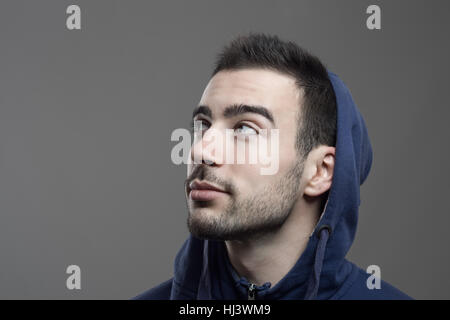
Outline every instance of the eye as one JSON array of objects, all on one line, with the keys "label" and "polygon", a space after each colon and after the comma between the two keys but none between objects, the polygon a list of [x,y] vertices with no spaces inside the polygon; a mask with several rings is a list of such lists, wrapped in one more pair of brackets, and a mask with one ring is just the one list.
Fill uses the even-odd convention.
[{"label": "eye", "polygon": [[200,130],[204,131],[208,129],[210,126],[209,122],[205,120],[201,119],[196,119],[191,121],[191,130],[195,132],[200,132]]},{"label": "eye", "polygon": [[256,130],[250,126],[243,123],[242,123],[237,126],[236,125],[235,130],[234,128],[236,134],[252,135],[257,134],[258,134],[257,130]]}]

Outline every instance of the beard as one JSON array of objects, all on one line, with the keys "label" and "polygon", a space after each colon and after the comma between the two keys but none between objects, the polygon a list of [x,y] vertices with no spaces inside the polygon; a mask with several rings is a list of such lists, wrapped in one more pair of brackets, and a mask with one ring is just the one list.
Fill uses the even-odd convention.
[{"label": "beard", "polygon": [[[218,184],[226,190],[229,194],[225,208],[221,209],[214,208],[210,203],[187,200],[188,210],[187,226],[191,234],[199,239],[218,240],[237,240],[241,241],[258,239],[275,232],[280,229],[289,216],[298,197],[299,186],[304,164],[302,160],[298,161],[285,174],[253,193],[244,196],[231,184],[217,177],[211,172],[212,168],[202,165],[198,166],[186,180],[186,184],[196,178]],[[206,210],[214,210],[207,214]]]}]

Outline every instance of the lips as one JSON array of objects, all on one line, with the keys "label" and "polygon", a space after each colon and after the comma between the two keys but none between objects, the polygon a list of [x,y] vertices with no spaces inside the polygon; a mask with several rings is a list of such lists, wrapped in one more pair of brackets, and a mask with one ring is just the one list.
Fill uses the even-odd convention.
[{"label": "lips", "polygon": [[188,194],[190,198],[195,201],[209,201],[228,195],[228,192],[214,185],[204,181],[193,180],[188,187]]}]

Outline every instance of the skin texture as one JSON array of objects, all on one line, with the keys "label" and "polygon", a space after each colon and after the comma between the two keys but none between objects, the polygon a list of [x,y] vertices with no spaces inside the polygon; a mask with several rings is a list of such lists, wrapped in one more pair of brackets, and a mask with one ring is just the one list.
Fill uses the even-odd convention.
[{"label": "skin texture", "polygon": [[[258,286],[268,281],[274,286],[288,273],[305,249],[309,237],[320,217],[321,196],[331,187],[335,158],[335,147],[321,145],[315,148],[306,156],[299,156],[295,146],[295,142],[298,125],[297,121],[302,103],[303,93],[297,86],[293,77],[272,70],[255,68],[229,71],[221,71],[211,78],[198,105],[208,106],[212,113],[212,118],[202,113],[196,115],[194,120],[202,121],[203,131],[202,136],[193,143],[191,150],[191,159],[201,157],[206,163],[188,163],[188,177],[185,182],[188,211],[188,228],[193,235],[205,239],[225,240],[229,258],[237,273]],[[236,147],[232,140],[244,139],[248,151],[257,146],[245,136],[258,134],[261,129],[279,129],[279,146],[276,150],[279,161],[278,171],[272,175],[262,175],[260,169],[263,163],[249,164],[225,163],[217,150],[225,154],[233,150],[236,155]],[[189,192],[189,185],[193,180],[206,181],[227,192],[209,201],[193,200]],[[241,104],[263,106],[273,115],[274,123],[258,113],[245,113],[230,117],[222,115],[225,108],[234,104]],[[224,132],[227,129],[234,129],[235,135],[224,139],[226,143],[214,149],[207,145],[215,142],[207,137],[212,132]]]}]

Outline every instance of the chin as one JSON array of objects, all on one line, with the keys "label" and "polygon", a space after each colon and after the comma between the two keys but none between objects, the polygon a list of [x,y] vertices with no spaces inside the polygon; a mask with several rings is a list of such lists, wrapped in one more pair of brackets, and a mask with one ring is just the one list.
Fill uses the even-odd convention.
[{"label": "chin", "polygon": [[216,216],[220,215],[221,211],[217,208],[214,208],[210,206],[195,205],[191,205],[193,206],[190,206],[190,216],[193,217],[195,216],[199,218],[209,216]]},{"label": "chin", "polygon": [[196,201],[189,199],[188,202],[189,206],[192,210],[201,209],[208,209],[216,211],[223,211],[226,207],[227,202],[224,201],[224,199],[216,199],[208,201]]}]

